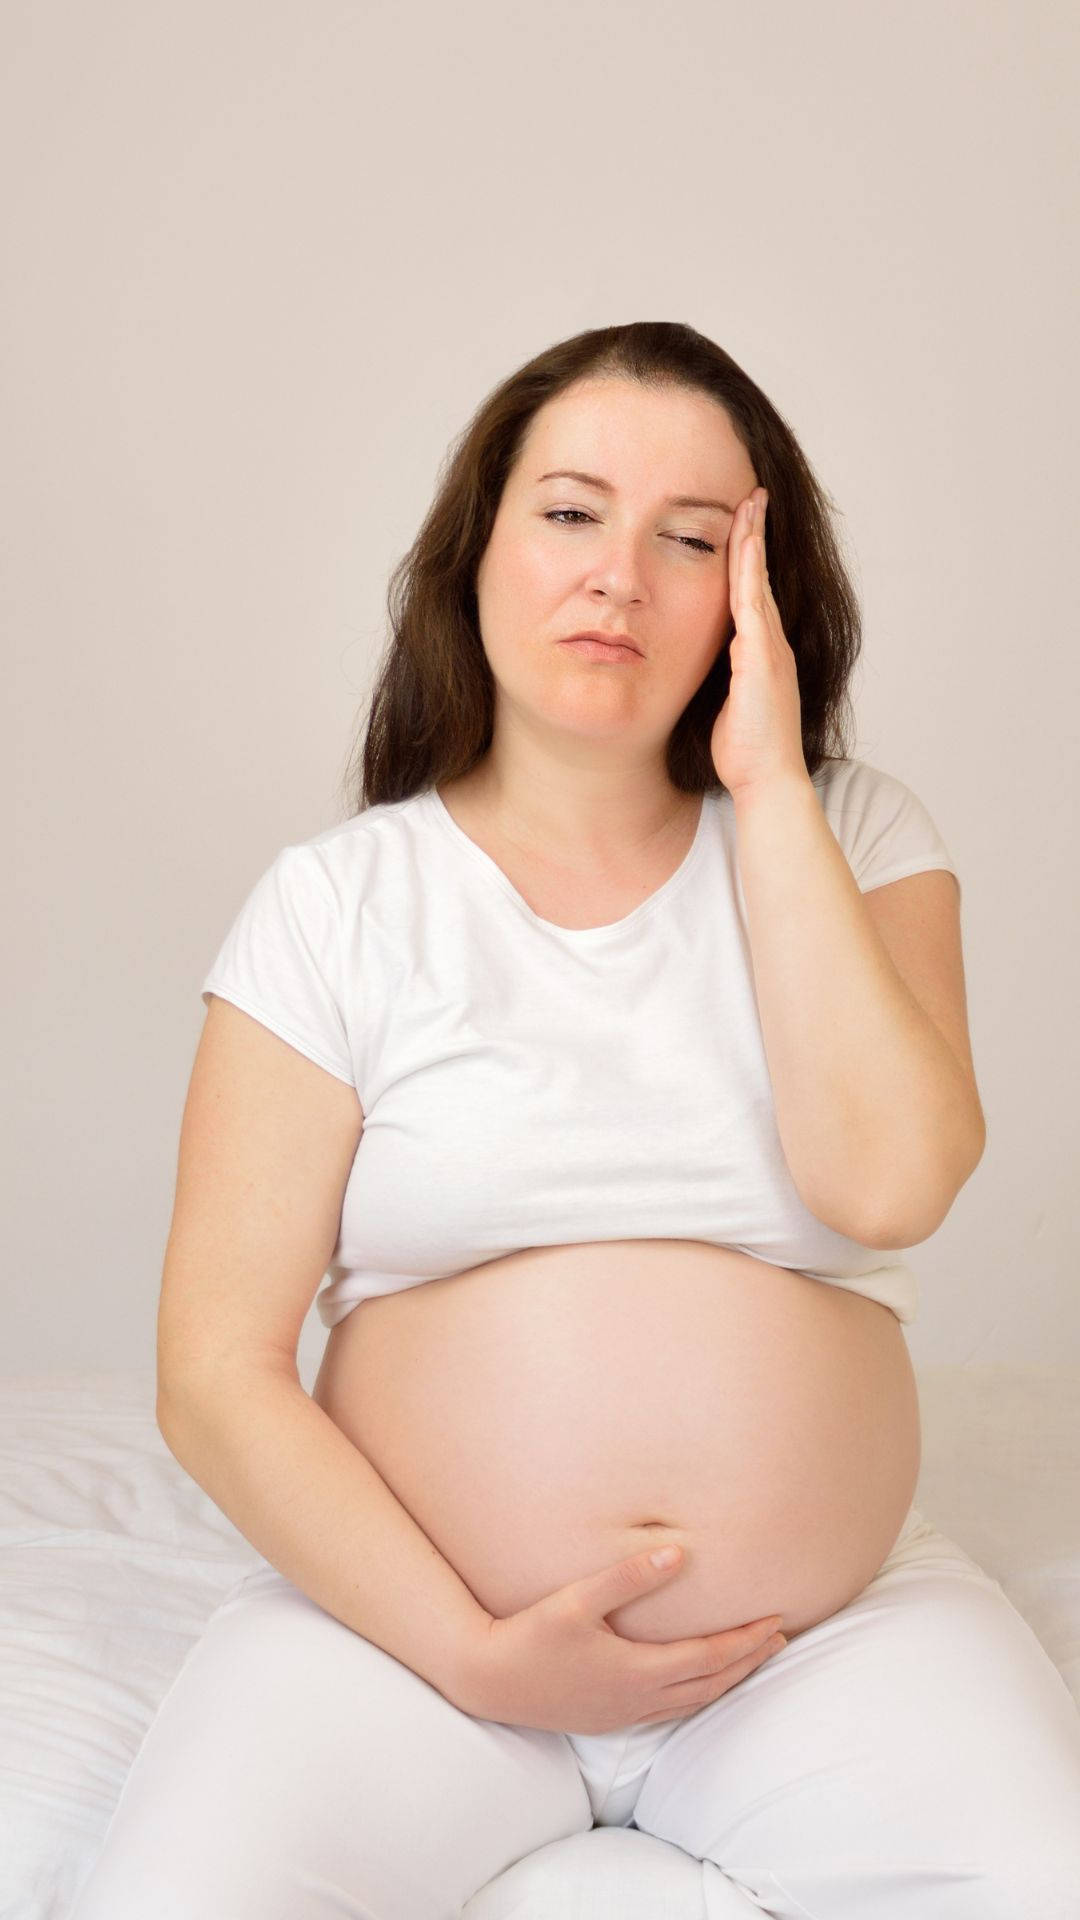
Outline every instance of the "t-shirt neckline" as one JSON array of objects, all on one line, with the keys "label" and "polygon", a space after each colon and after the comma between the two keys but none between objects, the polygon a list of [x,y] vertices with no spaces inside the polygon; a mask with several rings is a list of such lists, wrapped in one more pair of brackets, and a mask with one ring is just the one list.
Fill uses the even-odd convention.
[{"label": "t-shirt neckline", "polygon": [[694,837],[682,861],[669,878],[626,915],[617,920],[588,928],[568,928],[539,916],[514,886],[497,862],[469,836],[453,817],[433,785],[421,795],[432,815],[454,842],[477,862],[504,894],[533,925],[576,944],[588,944],[632,929],[683,884],[698,862],[704,844],[709,793],[703,793]]}]

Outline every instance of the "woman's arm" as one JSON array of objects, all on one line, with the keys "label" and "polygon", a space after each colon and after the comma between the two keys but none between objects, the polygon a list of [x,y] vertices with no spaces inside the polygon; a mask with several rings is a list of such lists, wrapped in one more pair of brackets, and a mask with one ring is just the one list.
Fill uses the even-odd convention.
[{"label": "woman's arm", "polygon": [[489,1628],[491,1618],[368,1461],[305,1390],[292,1372],[263,1363],[222,1369],[196,1383],[159,1392],[158,1426],[177,1460],[267,1561],[327,1612],[416,1672],[458,1706],[467,1653]]},{"label": "woman's arm", "polygon": [[[734,795],[739,870],[746,902],[756,992],[782,1147],[801,1199],[822,1222],[868,1246],[899,1247],[914,1245],[935,1231],[984,1151],[985,1124],[973,1076],[905,982],[825,815],[809,776],[795,773]],[[954,881],[944,893],[917,874],[893,885],[907,891],[912,941],[905,939],[898,898],[890,906],[890,924],[900,927],[896,949],[922,941],[941,956],[933,1000],[952,1009],[960,1038],[966,1041],[958,925],[926,926],[929,914],[959,923]]]}]

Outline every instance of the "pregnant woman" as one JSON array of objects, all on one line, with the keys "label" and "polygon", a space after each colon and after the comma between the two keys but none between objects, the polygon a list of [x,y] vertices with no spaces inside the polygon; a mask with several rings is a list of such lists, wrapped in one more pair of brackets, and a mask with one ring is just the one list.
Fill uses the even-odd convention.
[{"label": "pregnant woman", "polygon": [[[174,1455],[259,1551],[188,1654],[147,1734],[78,1907],[76,1920],[450,1920],[515,1861],[594,1824],[634,1825],[700,1861],[710,1920],[1075,1920],[1080,1910],[1080,1718],[1063,1680],[1001,1587],[911,1505],[920,1466],[919,1401],[903,1332],[918,1304],[904,1250],[933,1234],[981,1158],[986,1134],[967,1030],[957,874],[928,811],[903,782],[846,753],[843,723],[860,624],[822,493],[795,439],[765,395],[718,346],[682,325],[648,323],[589,332],[549,349],[497,388],[468,427],[391,598],[393,641],[371,704],[359,807],[342,823],[278,853],[243,905],[203,986],[208,1010],[188,1093],[159,1318],[159,1425]],[[297,1338],[314,1295],[329,1336],[313,1397],[299,1383]],[[947,509],[931,487],[912,522],[913,553],[948,537]],[[632,1887],[611,1886],[611,1920],[634,1913]]]}]

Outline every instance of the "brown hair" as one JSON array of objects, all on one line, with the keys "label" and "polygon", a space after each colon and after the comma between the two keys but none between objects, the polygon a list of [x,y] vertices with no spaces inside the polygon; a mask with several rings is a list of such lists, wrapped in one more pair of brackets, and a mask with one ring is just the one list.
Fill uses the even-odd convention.
[{"label": "brown hair", "polygon": [[[351,796],[353,814],[375,804],[398,801],[467,772],[488,751],[493,731],[496,690],[479,631],[475,580],[504,488],[534,414],[564,389],[584,378],[623,377],[657,390],[672,386],[703,392],[724,407],[769,497],[767,542],[770,586],[797,665],[804,758],[811,777],[825,760],[849,757],[847,729],[852,720],[848,683],[861,647],[861,613],[830,522],[830,503],[789,427],[763,392],[723,349],[688,325],[671,322],[640,322],[584,332],[550,347],[512,374],[484,400],[448,454],[438,491],[412,546],[395,568],[386,594],[391,635],[372,694],[362,749],[362,775]],[[730,687],[730,650],[726,644],[672,729],[665,753],[671,785],[686,794],[722,789],[710,752],[711,730]]]}]

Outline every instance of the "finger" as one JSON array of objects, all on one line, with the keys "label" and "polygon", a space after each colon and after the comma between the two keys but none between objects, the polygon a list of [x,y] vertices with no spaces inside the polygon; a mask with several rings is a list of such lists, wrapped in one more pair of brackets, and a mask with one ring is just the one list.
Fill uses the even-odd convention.
[{"label": "finger", "polygon": [[740,549],[739,608],[744,620],[748,614],[760,614],[773,638],[779,638],[782,632],[778,607],[773,596],[768,574],[765,546],[765,534],[761,519],[763,508],[759,508],[753,531],[745,540],[746,556],[744,560]]},{"label": "finger", "polygon": [[740,504],[733,527],[730,551],[731,573],[729,592],[732,608],[740,595],[743,552],[751,529],[751,512],[756,494],[752,493]]},{"label": "finger", "polygon": [[740,549],[738,585],[738,598],[740,609],[744,616],[747,612],[766,611],[767,576],[764,561],[764,541],[756,524],[752,531],[747,531]]},{"label": "finger", "polygon": [[782,1615],[772,1615],[739,1627],[722,1630],[718,1633],[669,1643],[658,1643],[657,1658],[651,1663],[655,1671],[651,1676],[659,1686],[684,1684],[710,1677],[742,1659],[751,1657],[772,1640],[782,1623]]},{"label": "finger", "polygon": [[784,1636],[777,1635],[763,1646],[753,1649],[741,1658],[716,1669],[661,1690],[666,1704],[650,1718],[659,1718],[674,1710],[691,1711],[720,1697],[752,1672],[767,1663],[787,1642]]},{"label": "finger", "polygon": [[767,493],[762,493],[759,509],[755,518],[754,541],[757,572],[765,593],[771,603],[771,591],[768,572],[766,525],[768,498]]}]

